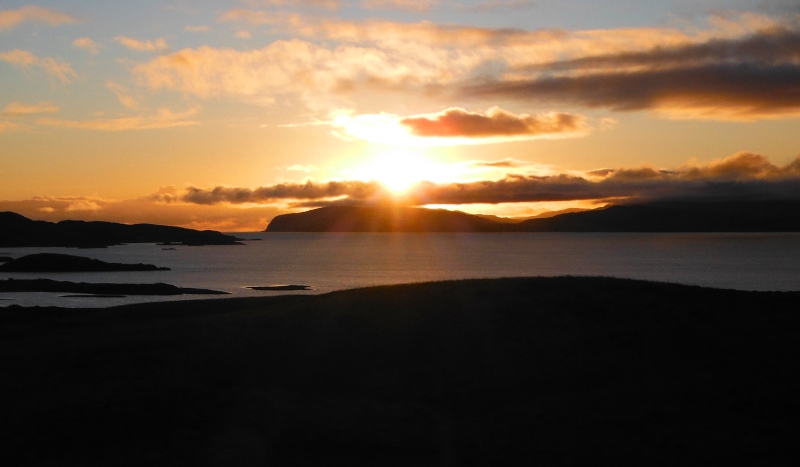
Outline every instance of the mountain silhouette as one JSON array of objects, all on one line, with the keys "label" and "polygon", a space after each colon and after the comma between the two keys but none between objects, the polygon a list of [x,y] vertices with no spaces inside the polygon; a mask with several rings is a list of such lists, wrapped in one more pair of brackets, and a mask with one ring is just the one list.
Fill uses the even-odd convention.
[{"label": "mountain silhouette", "polygon": [[500,222],[484,217],[456,211],[401,207],[352,207],[346,206],[324,207],[301,213],[281,215],[274,218],[266,232],[793,232],[800,231],[800,200],[761,200],[756,201],[675,201],[628,205],[620,205],[594,210],[560,214],[552,217],[530,219],[516,223]]},{"label": "mountain silhouette", "polygon": [[177,227],[148,224],[139,224],[129,225],[110,222],[65,220],[57,223],[32,220],[13,212],[0,212],[0,247],[63,247],[98,248],[129,243],[171,243],[194,246],[207,245],[230,245],[239,244],[236,237],[209,230],[201,231]]}]

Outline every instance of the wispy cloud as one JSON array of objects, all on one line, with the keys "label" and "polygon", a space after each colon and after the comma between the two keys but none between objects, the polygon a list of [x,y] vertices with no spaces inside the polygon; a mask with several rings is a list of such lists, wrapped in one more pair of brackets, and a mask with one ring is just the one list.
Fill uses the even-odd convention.
[{"label": "wispy cloud", "polygon": [[72,43],[73,46],[79,48],[89,51],[91,54],[95,54],[99,53],[100,49],[100,45],[88,37],[81,38],[75,39]]},{"label": "wispy cloud", "polygon": [[427,11],[437,6],[441,2],[438,0],[363,0],[361,5],[365,8],[370,9],[396,9],[422,12]]},{"label": "wispy cloud", "polygon": [[9,121],[0,121],[0,133],[8,133],[20,131],[30,128],[26,125],[17,123]]},{"label": "wispy cloud", "polygon": [[200,25],[198,26],[188,25],[184,27],[184,31],[189,32],[209,32],[211,29],[211,27],[207,25]]},{"label": "wispy cloud", "polygon": [[35,104],[24,104],[17,102],[12,102],[5,107],[2,112],[2,115],[6,116],[19,117],[45,113],[56,113],[60,109],[49,102],[42,102]]},{"label": "wispy cloud", "polygon": [[154,115],[87,120],[62,120],[50,118],[43,118],[36,121],[38,125],[66,128],[105,131],[113,131],[139,130],[160,129],[197,125],[201,123],[189,118],[196,114],[197,110],[175,113],[163,107]]},{"label": "wispy cloud", "polygon": [[106,82],[106,87],[116,95],[122,105],[129,109],[136,110],[140,108],[139,102],[136,98],[132,96],[129,88],[116,82],[110,80]]},{"label": "wispy cloud", "polygon": [[32,67],[36,67],[40,68],[48,74],[56,78],[63,83],[68,83],[70,79],[78,76],[68,63],[49,57],[40,58],[28,51],[16,49],[5,52],[0,52],[0,60],[4,61],[21,69],[27,69]]},{"label": "wispy cloud", "polygon": [[123,36],[118,36],[113,39],[130,50],[146,52],[155,52],[164,51],[169,49],[165,39],[159,38],[152,40],[143,41]]},{"label": "wispy cloud", "polygon": [[24,22],[39,22],[54,26],[67,23],[74,23],[80,21],[76,18],[56,10],[34,6],[25,6],[14,10],[0,10],[0,30],[8,29],[12,29]]}]

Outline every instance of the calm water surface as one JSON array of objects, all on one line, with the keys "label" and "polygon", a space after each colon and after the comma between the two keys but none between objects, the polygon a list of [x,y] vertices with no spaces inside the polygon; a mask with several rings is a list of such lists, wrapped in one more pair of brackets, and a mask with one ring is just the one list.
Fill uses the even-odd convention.
[{"label": "calm water surface", "polygon": [[[800,291],[800,234],[719,234],[535,233],[425,234],[368,234],[259,233],[235,235],[248,239],[245,246],[176,247],[176,251],[166,251],[154,244],[132,244],[102,249],[82,250],[59,248],[0,248],[0,252],[16,257],[39,252],[57,252],[90,257],[112,262],[147,263],[172,268],[164,272],[93,273],[0,273],[0,278],[46,278],[79,282],[166,283],[186,287],[199,287],[225,291],[237,296],[263,296],[286,292],[252,291],[244,287],[284,284],[310,285],[315,293],[366,286],[450,279],[531,276],[596,275],[642,279],[746,290]],[[107,306],[137,302],[200,298],[205,296],[100,298],[63,298],[51,293],[0,294],[0,307],[10,305]]]}]

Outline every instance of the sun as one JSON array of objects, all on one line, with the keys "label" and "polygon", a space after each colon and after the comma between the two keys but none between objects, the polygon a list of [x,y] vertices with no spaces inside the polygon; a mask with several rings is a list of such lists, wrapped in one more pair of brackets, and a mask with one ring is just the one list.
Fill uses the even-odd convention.
[{"label": "sun", "polygon": [[395,150],[377,156],[359,170],[358,174],[363,178],[379,182],[395,193],[402,193],[415,184],[424,180],[429,181],[439,181],[446,177],[447,166],[435,163],[415,152],[402,150]]}]

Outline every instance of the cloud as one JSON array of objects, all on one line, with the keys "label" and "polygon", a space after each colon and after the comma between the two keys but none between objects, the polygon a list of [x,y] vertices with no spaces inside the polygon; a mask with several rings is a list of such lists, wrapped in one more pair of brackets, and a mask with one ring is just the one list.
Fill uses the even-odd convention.
[{"label": "cloud", "polygon": [[217,187],[210,189],[203,189],[195,187],[189,187],[184,195],[180,197],[181,201],[198,204],[208,204],[229,203],[233,204],[278,202],[286,200],[315,200],[347,197],[351,199],[366,200],[384,196],[385,188],[377,182],[351,181],[333,181],[322,183],[315,183],[310,181],[306,183],[286,183],[253,189],[245,188]]},{"label": "cloud", "polygon": [[381,9],[383,8],[407,10],[421,12],[427,11],[437,6],[440,2],[437,0],[363,0],[361,5],[365,8],[370,9]]},{"label": "cloud", "polygon": [[25,69],[36,66],[40,68],[48,74],[57,78],[63,83],[68,83],[71,77],[78,76],[68,63],[48,57],[41,58],[25,50],[16,49],[5,52],[0,52],[0,60],[5,61],[10,64],[19,68]]},{"label": "cloud", "polygon": [[0,134],[4,133],[8,133],[20,131],[28,129],[28,125],[19,124],[14,122],[6,121],[0,121]]},{"label": "cloud", "polygon": [[534,5],[533,0],[488,0],[468,7],[466,9],[473,11],[483,12],[502,9],[512,9],[528,7]]},{"label": "cloud", "polygon": [[51,26],[56,26],[61,24],[78,22],[78,19],[61,12],[51,9],[43,8],[35,6],[25,6],[15,10],[0,10],[0,30],[8,29],[12,29],[24,22],[37,22],[49,24]]},{"label": "cloud", "polygon": [[49,118],[39,119],[35,122],[39,125],[67,128],[106,131],[117,131],[138,130],[159,129],[199,125],[200,122],[188,119],[197,113],[197,109],[176,113],[162,107],[155,115],[77,121],[75,120],[61,120]]},{"label": "cloud", "polygon": [[438,113],[401,118],[399,123],[408,129],[412,135],[423,137],[437,137],[446,138],[455,137],[478,138],[507,137],[537,137],[537,136],[579,132],[585,129],[585,120],[584,116],[562,113],[554,113],[536,116],[525,114],[516,115],[497,107],[493,107],[483,113],[473,113],[460,108],[449,108]]},{"label": "cloud", "polygon": [[376,48],[341,45],[333,48],[325,47],[297,39],[276,41],[263,48],[245,51],[204,46],[194,49],[184,49],[172,54],[161,56],[132,68],[141,84],[154,89],[171,89],[202,98],[233,96],[264,104],[273,102],[279,95],[290,93],[308,95],[339,94],[363,87],[384,89],[403,86],[423,86],[427,83],[437,83],[443,78],[439,62],[422,60],[411,51],[400,54],[388,54]]},{"label": "cloud", "polygon": [[56,113],[60,109],[49,102],[42,102],[35,104],[23,104],[18,102],[14,102],[7,105],[2,111],[2,115],[7,116],[18,117],[46,113]]},{"label": "cloud", "polygon": [[75,39],[72,43],[73,46],[79,48],[84,49],[88,51],[92,54],[96,54],[99,53],[100,47],[96,42],[91,39],[87,37]]},{"label": "cloud", "polygon": [[[541,115],[515,114],[494,106],[485,112],[470,112],[460,108],[450,108],[437,113],[416,115],[404,117],[386,113],[354,115],[343,113],[334,118],[329,124],[335,129],[334,134],[345,139],[358,139],[386,144],[403,145],[460,145],[496,143],[544,138],[573,137],[585,135],[589,130],[585,117],[580,115],[555,112]],[[315,125],[322,122],[311,122]]]},{"label": "cloud", "polygon": [[138,110],[140,107],[138,100],[131,95],[129,88],[125,86],[110,80],[106,82],[106,87],[110,90],[116,95],[119,100],[121,104],[127,108],[134,110]]},{"label": "cloud", "polygon": [[113,39],[131,50],[138,51],[149,52],[164,51],[169,49],[165,39],[159,38],[154,40],[142,41],[123,36],[118,36]]},{"label": "cloud", "polygon": [[800,115],[800,94],[796,88],[800,78],[800,33],[782,28],[774,28],[736,39],[715,39],[705,42],[644,51],[607,54],[553,62],[528,67],[523,71],[533,73],[535,77],[492,81],[463,88],[463,95],[579,105],[595,108],[604,107],[619,111],[654,110],[675,118],[705,118],[727,120],[747,120]]},{"label": "cloud", "polygon": [[709,200],[791,198],[800,200],[800,157],[784,167],[775,165],[762,155],[744,152],[705,165],[689,164],[673,170],[661,170],[649,167],[606,169],[585,174],[558,173],[551,175],[509,174],[501,180],[483,180],[460,183],[445,183],[419,182],[400,195],[393,194],[378,182],[348,181],[317,183],[309,181],[303,184],[287,183],[253,189],[245,188],[221,187],[206,189],[191,187],[175,199],[185,202],[208,205],[223,203],[233,204],[258,203],[264,204],[287,203],[295,207],[308,207],[338,204],[369,204],[390,202],[411,205],[448,205],[586,201],[642,202],[669,199],[688,199]]},{"label": "cloud", "polygon": [[211,29],[211,27],[207,25],[196,26],[188,25],[184,27],[184,31],[189,32],[209,32]]}]

